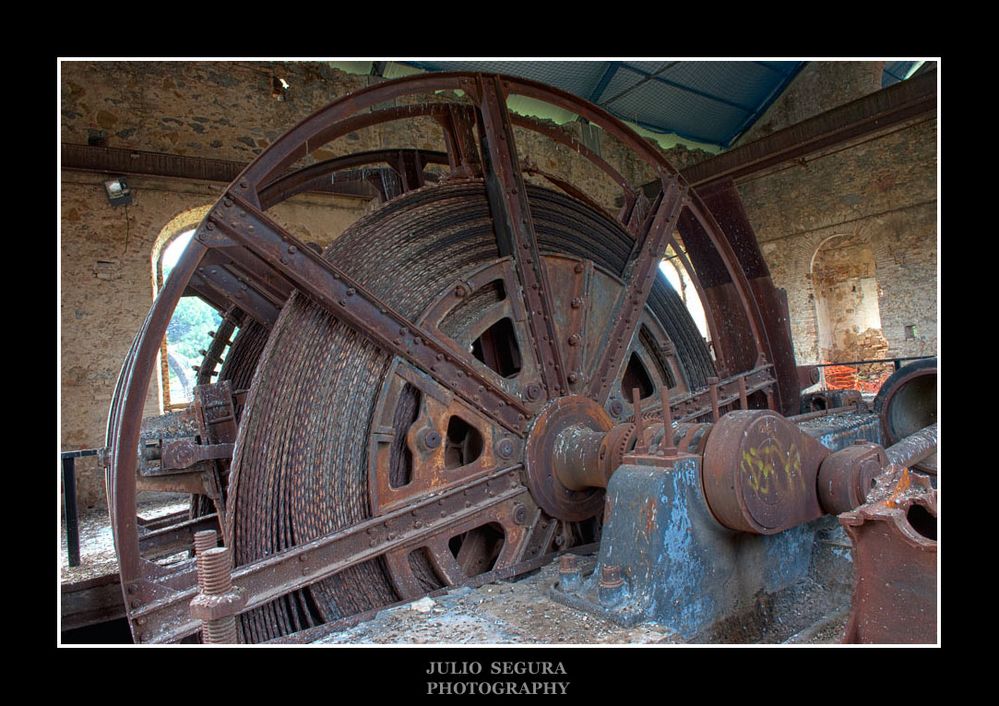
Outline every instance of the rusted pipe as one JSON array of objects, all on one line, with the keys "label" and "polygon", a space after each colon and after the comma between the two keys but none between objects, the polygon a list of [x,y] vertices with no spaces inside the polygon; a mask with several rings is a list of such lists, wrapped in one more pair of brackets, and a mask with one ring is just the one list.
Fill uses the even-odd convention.
[{"label": "rusted pipe", "polygon": [[935,452],[937,447],[938,430],[937,423],[934,423],[904,438],[886,450],[889,461],[892,465],[907,467],[911,466],[926,458]]},{"label": "rusted pipe", "polygon": [[572,426],[561,432],[555,445],[552,460],[552,473],[567,489],[580,491],[590,487],[606,487],[609,475],[607,471],[608,451],[605,444],[606,433],[579,426]]}]

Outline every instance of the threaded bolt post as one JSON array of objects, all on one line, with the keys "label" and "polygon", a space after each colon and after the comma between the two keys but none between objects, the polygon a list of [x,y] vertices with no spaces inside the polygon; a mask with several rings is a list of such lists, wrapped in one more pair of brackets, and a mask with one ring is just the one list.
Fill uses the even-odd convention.
[{"label": "threaded bolt post", "polygon": [[217,547],[217,532],[214,530],[205,530],[194,533],[194,547],[196,556],[201,554],[205,551]]},{"label": "threaded bolt post", "polygon": [[[202,596],[220,596],[232,590],[231,563],[229,549],[225,547],[211,547],[197,553],[196,563],[199,591]],[[237,642],[236,617],[233,615],[213,620],[203,621],[202,634],[204,643],[217,644],[232,644]],[[202,537],[203,542],[207,542],[209,537]],[[196,534],[207,535],[207,532]]]}]

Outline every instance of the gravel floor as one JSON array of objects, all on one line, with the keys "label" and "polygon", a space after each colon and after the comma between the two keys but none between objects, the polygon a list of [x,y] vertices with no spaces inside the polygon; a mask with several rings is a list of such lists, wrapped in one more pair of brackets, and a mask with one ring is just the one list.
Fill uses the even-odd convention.
[{"label": "gravel floor", "polygon": [[[557,581],[557,565],[553,563],[532,574],[512,582],[497,582],[475,589],[461,588],[435,598],[426,598],[380,612],[371,620],[316,640],[316,644],[665,644],[687,642],[659,624],[647,623],[628,628],[557,602],[548,596],[546,589]],[[812,576],[776,594],[761,598],[752,609],[715,627],[710,633],[696,636],[688,642],[718,644],[825,644],[838,642],[844,631],[849,595],[843,586],[821,584]],[[583,563],[584,573],[596,560],[591,557]]]},{"label": "gravel floor", "polygon": [[[59,565],[62,583],[73,583],[115,573],[118,569],[109,514],[105,508],[96,508],[83,511],[79,514],[80,566],[68,567],[68,552],[64,526],[60,528]],[[152,497],[141,499],[138,503],[138,512],[141,517],[151,519],[184,509],[189,508],[189,496],[181,496],[174,494],[157,493]]]},{"label": "gravel floor", "polygon": [[557,565],[549,564],[533,574],[515,581],[488,584],[477,589],[461,588],[436,598],[424,598],[412,603],[383,611],[370,621],[319,640],[319,644],[597,644],[635,644],[666,643],[675,641],[667,629],[650,623],[626,628],[553,601],[545,593],[546,588],[557,580]]}]

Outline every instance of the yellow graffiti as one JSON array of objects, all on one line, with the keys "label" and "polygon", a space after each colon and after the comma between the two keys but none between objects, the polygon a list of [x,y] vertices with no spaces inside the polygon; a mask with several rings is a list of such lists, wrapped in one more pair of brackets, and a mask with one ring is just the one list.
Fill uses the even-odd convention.
[{"label": "yellow graffiti", "polygon": [[801,473],[801,458],[799,450],[793,441],[786,450],[778,439],[772,437],[759,447],[753,447],[743,451],[739,470],[747,477],[748,483],[756,494],[765,496],[771,493],[777,494],[779,490],[777,478],[778,471],[782,471],[789,487],[796,483],[803,485],[804,479]]}]

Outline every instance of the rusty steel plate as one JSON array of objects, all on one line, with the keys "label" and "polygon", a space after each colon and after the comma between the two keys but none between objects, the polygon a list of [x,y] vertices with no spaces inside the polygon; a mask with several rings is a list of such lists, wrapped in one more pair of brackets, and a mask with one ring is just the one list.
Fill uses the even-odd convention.
[{"label": "rusty steel plate", "polygon": [[774,412],[767,410],[732,411],[720,419],[711,431],[705,447],[702,480],[709,507],[720,523],[731,529],[758,534],[773,534],[823,515],[816,493],[816,479],[819,465],[830,452],[815,440],[801,433],[796,426]]},{"label": "rusty steel plate", "polygon": [[904,644],[932,644],[937,642],[937,493],[926,485],[914,493],[912,489],[900,497],[868,503],[855,511],[840,515],[840,521],[852,541],[855,579],[851,610],[844,639],[846,643]]}]

